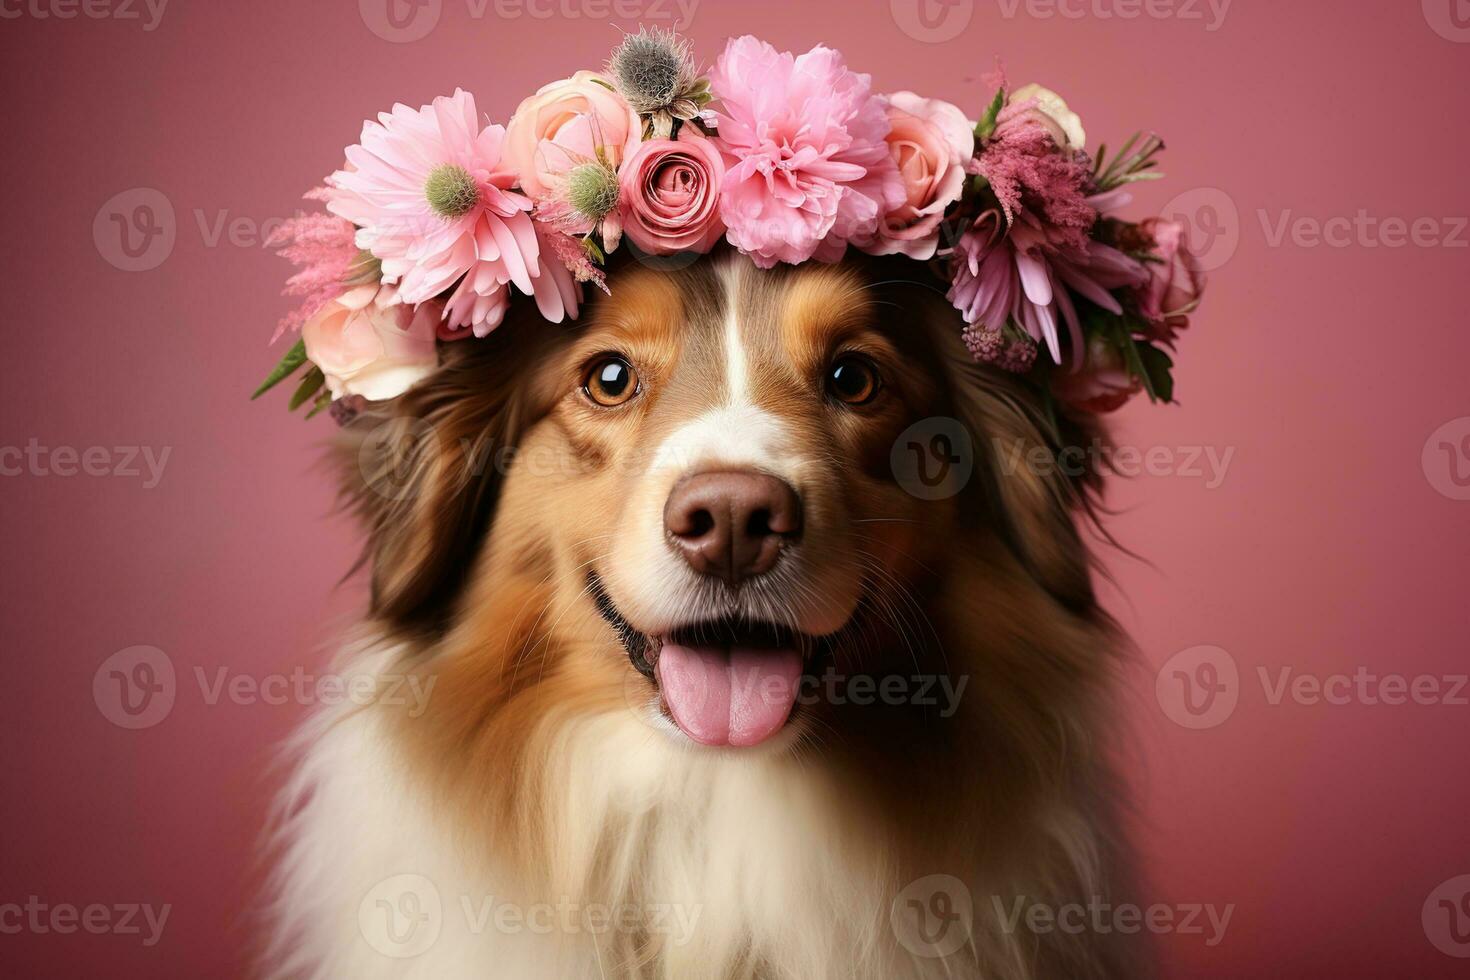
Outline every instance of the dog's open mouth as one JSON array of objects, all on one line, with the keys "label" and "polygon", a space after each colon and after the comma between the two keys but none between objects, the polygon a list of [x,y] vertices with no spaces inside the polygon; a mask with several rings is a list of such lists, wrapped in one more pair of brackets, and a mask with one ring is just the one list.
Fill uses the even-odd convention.
[{"label": "dog's open mouth", "polygon": [[822,641],[781,625],[724,618],[686,624],[662,635],[648,635],[636,629],[621,615],[594,572],[589,578],[589,588],[600,613],[619,635],[632,665],[657,685],[663,709],[685,735],[704,745],[744,747],[758,745],[778,733],[791,718],[808,660],[822,649]]}]

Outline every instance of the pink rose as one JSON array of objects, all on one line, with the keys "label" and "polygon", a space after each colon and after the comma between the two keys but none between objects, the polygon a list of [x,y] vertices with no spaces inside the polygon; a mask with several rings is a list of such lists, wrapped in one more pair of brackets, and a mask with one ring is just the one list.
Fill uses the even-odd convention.
[{"label": "pink rose", "polygon": [[308,359],[326,375],[326,385],[335,399],[356,394],[373,401],[394,398],[437,369],[436,328],[442,313],[438,305],[430,301],[414,307],[398,302],[393,289],[370,284],[352,288],[302,324],[301,333]]},{"label": "pink rose", "polygon": [[1142,389],[1142,383],[1127,370],[1122,353],[1101,336],[1093,336],[1088,340],[1083,364],[1078,370],[1066,373],[1059,372],[1053,376],[1052,389],[1059,400],[1075,408],[1090,412],[1104,413],[1116,410]]},{"label": "pink rose", "polygon": [[1158,261],[1144,263],[1149,279],[1136,292],[1140,312],[1151,326],[1147,336],[1156,341],[1172,343],[1177,332],[1188,326],[1188,315],[1197,308],[1205,285],[1205,277],[1196,258],[1188,249],[1186,230],[1181,223],[1158,218],[1149,218],[1140,223],[1139,229],[1154,242],[1153,252]]},{"label": "pink rose", "polygon": [[959,108],[937,99],[924,99],[911,92],[898,92],[888,97],[887,117],[891,127],[886,140],[904,184],[905,202],[884,215],[873,238],[860,246],[872,254],[902,254],[915,259],[926,260],[934,256],[939,244],[939,227],[947,208],[961,197],[966,177],[965,166],[974,154],[974,128]]},{"label": "pink rose", "polygon": [[724,161],[713,143],[689,125],[683,126],[677,140],[658,139],[643,142],[623,166],[620,175],[620,203],[623,231],[637,247],[650,254],[666,255],[684,251],[709,252],[725,230],[719,214],[719,198],[725,172]]},{"label": "pink rose", "polygon": [[522,102],[509,122],[502,152],[503,162],[519,175],[521,189],[537,199],[548,197],[568,171],[580,163],[596,160],[601,149],[603,162],[615,169],[635,150],[641,139],[642,126],[636,114],[611,87],[611,83],[599,73],[583,70],[564,80],[552,82]]}]

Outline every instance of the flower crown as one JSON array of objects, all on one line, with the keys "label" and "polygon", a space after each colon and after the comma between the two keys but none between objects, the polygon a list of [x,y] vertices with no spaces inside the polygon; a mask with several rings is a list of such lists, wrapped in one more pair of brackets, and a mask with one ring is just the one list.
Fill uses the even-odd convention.
[{"label": "flower crown", "polygon": [[1115,409],[1141,390],[1157,401],[1172,401],[1171,350],[1205,284],[1179,224],[1155,217],[1136,224],[1117,217],[1129,183],[1157,178],[1158,137],[1134,137],[1117,153],[1088,155],[1082,122],[1057,94],[1034,84],[1011,90],[1000,72],[989,78],[996,92],[975,123],[953,104],[907,92],[874,94],[869,75],[850,71],[839,52],[821,45],[795,57],[749,35],[730,41],[706,79],[697,72],[688,43],[669,32],[644,30],[624,38],[601,73],[583,69],[523,100],[507,126],[483,123],[471,95],[461,90],[416,110],[401,104],[367,123],[339,169],[306,196],[326,209],[287,220],[271,241],[298,268],[284,291],[303,300],[276,330],[301,334],[255,395],[304,369],[289,405],[349,414],[364,400],[392,399],[437,368],[437,343],[484,337],[499,325],[516,294],[532,298],[548,321],[577,317],[586,283],[608,292],[607,256],[619,248],[651,256],[709,252],[723,238],[761,267],[840,259],[849,249],[926,261],[963,317],[965,343],[977,360],[1026,376],[1064,404],[1095,412]]}]

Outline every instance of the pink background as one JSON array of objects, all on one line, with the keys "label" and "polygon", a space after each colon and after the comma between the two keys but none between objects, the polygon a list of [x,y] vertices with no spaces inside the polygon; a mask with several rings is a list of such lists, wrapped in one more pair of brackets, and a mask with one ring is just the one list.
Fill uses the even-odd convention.
[{"label": "pink background", "polygon": [[[1356,230],[1336,246],[1274,235],[1281,217],[1432,219],[1441,240],[1470,209],[1465,183],[1470,46],[1449,24],[1449,1],[1234,3],[1219,24],[1201,1],[1179,16],[1123,18],[1130,0],[1076,0],[1064,17],[1051,4],[953,0],[936,34],[914,28],[913,1],[700,2],[686,30],[709,60],[729,35],[752,31],[788,49],[830,42],[885,89],[911,88],[979,111],[982,73],[1002,54],[1013,81],[1043,80],[1081,111],[1092,144],[1150,126],[1168,138],[1167,181],[1144,188],[1133,210],[1142,217],[1181,195],[1215,269],[1204,310],[1182,342],[1178,407],[1131,406],[1118,416],[1120,443],[1145,450],[1202,447],[1234,454],[1219,486],[1183,472],[1115,482],[1113,532],[1149,563],[1114,554],[1115,607],[1141,649],[1129,699],[1139,828],[1152,902],[1235,904],[1223,942],[1174,933],[1161,938],[1168,976],[1457,976],[1466,965],[1434,947],[1420,909],[1439,883],[1470,871],[1469,706],[1271,703],[1256,672],[1454,674],[1465,669],[1470,504],[1420,455],[1432,431],[1470,413],[1465,242],[1389,247]],[[294,211],[299,193],[335,166],[365,116],[400,100],[416,105],[465,85],[496,120],[541,83],[599,63],[629,21],[602,18],[600,0],[557,0],[585,16],[512,19],[447,0],[426,38],[396,44],[372,32],[374,2],[169,3],[154,31],[142,20],[44,17],[7,0],[0,23],[5,227],[0,447],[144,447],[171,452],[156,488],[139,477],[25,473],[3,477],[5,699],[1,715],[0,902],[172,904],[161,942],[149,949],[131,935],[0,934],[0,973],[15,976],[232,976],[245,969],[256,908],[254,846],[270,796],[272,749],[306,711],[302,705],[207,703],[193,671],[264,675],[321,667],[335,623],[361,603],[360,584],[335,585],[355,554],[354,529],[330,513],[333,489],[313,467],[328,427],[245,397],[276,356],[266,349],[287,265],[259,246],[259,228]],[[165,650],[178,673],[178,701],[161,724],[133,732],[112,724],[92,699],[92,677],[109,654],[141,643]],[[1155,690],[1155,673],[1171,656],[1202,644],[1223,647],[1238,670],[1235,711],[1207,729],[1176,725]],[[134,187],[158,190],[174,208],[175,244],[164,262],[142,272],[117,269],[117,240],[91,232],[112,196]],[[650,0],[632,5],[655,18],[678,8]],[[218,216],[244,222],[216,240]]]}]

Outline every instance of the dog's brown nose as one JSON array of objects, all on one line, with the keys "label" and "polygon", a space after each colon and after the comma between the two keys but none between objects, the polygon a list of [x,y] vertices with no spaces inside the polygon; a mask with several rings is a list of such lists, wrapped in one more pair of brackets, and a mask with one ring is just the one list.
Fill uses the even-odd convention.
[{"label": "dog's brown nose", "polygon": [[783,546],[799,537],[802,527],[801,501],[792,486],[775,477],[750,470],[705,472],[682,478],[669,495],[664,512],[664,524],[678,550],[696,572],[719,577],[732,585],[772,568]]}]

